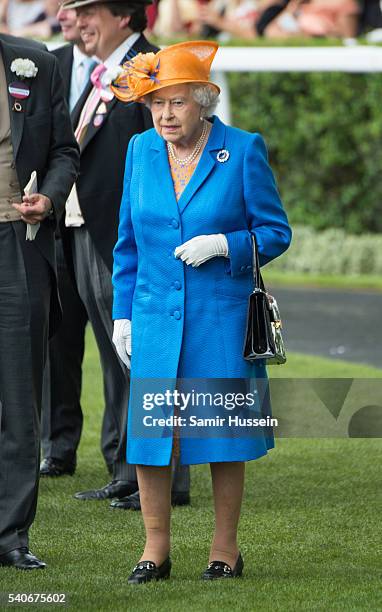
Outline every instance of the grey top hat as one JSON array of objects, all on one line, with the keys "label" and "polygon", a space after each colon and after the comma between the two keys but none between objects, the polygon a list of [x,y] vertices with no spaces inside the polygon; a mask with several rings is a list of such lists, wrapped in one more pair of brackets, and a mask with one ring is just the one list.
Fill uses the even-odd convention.
[{"label": "grey top hat", "polygon": [[[103,3],[103,4],[108,2],[108,0],[62,0],[61,5],[62,9],[75,9],[84,6],[92,4]],[[121,2],[126,3],[130,5],[132,9],[137,8],[151,4],[153,0],[109,0],[109,1],[114,3]]]}]

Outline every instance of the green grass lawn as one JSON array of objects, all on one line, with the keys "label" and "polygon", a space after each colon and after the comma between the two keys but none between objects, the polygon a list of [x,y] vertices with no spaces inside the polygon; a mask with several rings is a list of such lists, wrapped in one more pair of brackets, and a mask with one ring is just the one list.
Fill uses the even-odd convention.
[{"label": "green grass lawn", "polygon": [[[48,563],[45,572],[22,573],[11,569],[0,570],[0,592],[45,593],[67,593],[70,608],[77,610],[202,611],[228,610],[303,611],[382,611],[381,530],[381,479],[382,447],[380,439],[277,439],[276,448],[266,457],[248,464],[245,496],[240,527],[240,543],[245,563],[245,576],[241,579],[210,584],[201,582],[198,577],[206,565],[213,524],[211,490],[208,466],[192,467],[192,507],[174,509],[173,518],[173,573],[170,581],[137,587],[127,586],[127,578],[141,551],[144,535],[140,513],[110,509],[107,502],[83,502],[74,500],[71,495],[77,490],[105,484],[108,479],[99,449],[100,420],[102,407],[102,389],[98,359],[93,338],[88,334],[84,387],[85,423],[76,476],[41,481],[38,513],[31,535],[31,549]],[[268,370],[271,376],[382,377],[382,371],[336,361],[293,355],[286,366]],[[29,605],[28,610],[43,608]]]}]

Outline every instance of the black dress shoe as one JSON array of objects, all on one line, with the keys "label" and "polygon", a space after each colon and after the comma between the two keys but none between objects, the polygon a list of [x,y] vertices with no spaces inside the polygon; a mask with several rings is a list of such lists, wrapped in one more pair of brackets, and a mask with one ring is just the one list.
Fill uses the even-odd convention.
[{"label": "black dress shoe", "polygon": [[46,564],[33,555],[28,549],[27,547],[22,547],[8,552],[0,556],[0,566],[4,566],[15,567],[16,569],[27,570],[41,569],[45,568]]},{"label": "black dress shoe", "polygon": [[73,475],[75,471],[76,466],[75,462],[66,462],[62,460],[51,457],[47,457],[42,460],[40,466],[40,476],[52,477],[56,477],[66,475]]},{"label": "black dress shoe", "polygon": [[241,554],[240,552],[237,561],[233,569],[229,565],[224,562],[220,561],[213,561],[209,563],[207,568],[201,576],[203,580],[213,580],[223,578],[230,578],[241,577],[244,565]]},{"label": "black dress shoe", "polygon": [[[137,511],[141,510],[139,491],[138,491],[128,496],[113,500],[110,505],[110,507],[115,508],[127,510],[128,509]],[[188,492],[172,492],[171,497],[171,502],[172,506],[184,506],[190,504],[190,496]]]},{"label": "black dress shoe", "polygon": [[155,580],[167,579],[170,577],[171,567],[171,561],[169,556],[158,568],[155,563],[150,561],[142,561],[137,564],[134,568],[132,573],[128,579],[128,584],[140,584],[149,582]]},{"label": "black dress shoe", "polygon": [[130,481],[114,480],[109,483],[100,489],[91,490],[80,492],[74,493],[74,498],[82,500],[101,500],[117,498],[128,496],[136,490],[136,484],[130,482]]}]

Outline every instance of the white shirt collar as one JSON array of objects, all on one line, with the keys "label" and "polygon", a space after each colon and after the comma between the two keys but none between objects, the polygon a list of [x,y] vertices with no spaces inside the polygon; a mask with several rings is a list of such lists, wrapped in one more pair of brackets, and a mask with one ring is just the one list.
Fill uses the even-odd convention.
[{"label": "white shirt collar", "polygon": [[119,65],[127,53],[130,49],[140,37],[142,33],[134,32],[119,45],[107,59],[103,63],[108,69]]}]

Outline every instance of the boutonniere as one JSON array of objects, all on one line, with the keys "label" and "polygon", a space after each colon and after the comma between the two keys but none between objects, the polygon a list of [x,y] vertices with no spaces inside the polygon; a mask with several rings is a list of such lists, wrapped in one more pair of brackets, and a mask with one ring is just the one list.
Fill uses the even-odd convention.
[{"label": "boutonniere", "polygon": [[30,78],[34,78],[37,74],[38,68],[32,60],[25,58],[26,59],[20,58],[16,58],[12,63],[10,68],[12,72],[13,72],[21,79]]},{"label": "boutonniere", "polygon": [[105,85],[109,86],[123,73],[123,69],[122,66],[118,65],[107,69],[103,77],[103,81]]},{"label": "boutonniere", "polygon": [[114,97],[114,93],[111,91],[110,86],[120,75],[123,71],[122,66],[112,66],[114,67],[108,68],[102,76],[102,83],[101,100],[106,103],[111,101]]}]

